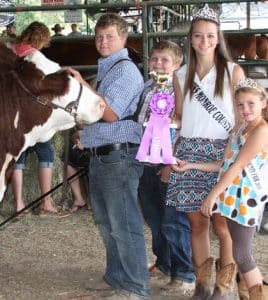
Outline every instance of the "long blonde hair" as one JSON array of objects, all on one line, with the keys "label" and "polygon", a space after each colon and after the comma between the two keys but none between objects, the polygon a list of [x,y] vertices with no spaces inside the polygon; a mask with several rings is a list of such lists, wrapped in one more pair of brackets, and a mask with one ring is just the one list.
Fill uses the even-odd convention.
[{"label": "long blonde hair", "polygon": [[193,48],[191,44],[191,40],[194,26],[201,20],[215,24],[217,27],[218,43],[215,50],[214,60],[216,68],[216,78],[214,94],[216,96],[223,96],[224,90],[224,75],[227,70],[227,74],[230,84],[231,82],[231,76],[227,65],[228,61],[232,61],[226,46],[224,37],[219,25],[211,20],[203,19],[199,18],[192,21],[188,35],[187,44],[188,42],[188,57],[186,78],[185,82],[184,91],[184,97],[190,90],[190,99],[193,94],[193,88],[194,78],[196,71],[197,62],[195,50]]}]

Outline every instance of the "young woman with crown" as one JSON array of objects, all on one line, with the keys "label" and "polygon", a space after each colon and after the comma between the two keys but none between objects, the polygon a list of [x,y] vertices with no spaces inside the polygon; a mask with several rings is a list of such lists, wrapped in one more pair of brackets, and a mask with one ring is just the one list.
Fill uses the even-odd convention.
[{"label": "young woman with crown", "polygon": [[[207,4],[193,16],[188,36],[188,62],[176,72],[174,83],[176,94],[177,115],[181,115],[181,131],[175,149],[175,156],[179,159],[191,162],[213,162],[221,159],[229,136],[236,123],[236,119],[234,111],[233,95],[234,87],[245,76],[242,68],[233,62],[228,54],[220,27],[219,17]],[[229,299],[230,289],[235,273],[235,265],[232,252],[232,242],[225,218],[217,214],[212,215],[214,228],[219,239],[220,249],[220,258],[216,261],[217,271],[216,282],[212,297],[210,291],[210,285],[213,260],[210,253],[210,241],[209,232],[210,218],[204,217],[200,210],[202,203],[216,183],[217,177],[216,172],[207,172],[191,169],[179,172],[175,165],[169,179],[166,204],[175,207],[177,211],[183,211],[187,213],[192,228],[192,248],[196,274],[196,285],[193,299],[220,299]]]}]

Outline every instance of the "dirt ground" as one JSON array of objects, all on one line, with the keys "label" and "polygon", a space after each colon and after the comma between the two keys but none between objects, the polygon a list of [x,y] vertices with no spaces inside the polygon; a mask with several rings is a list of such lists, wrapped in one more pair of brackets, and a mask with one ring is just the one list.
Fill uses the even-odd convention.
[{"label": "dirt ground", "polygon": [[[75,214],[59,216],[41,216],[33,214],[29,214],[0,228],[0,253],[1,257],[0,264],[0,300],[50,300],[102,299],[103,292],[88,292],[86,288],[91,287],[101,278],[105,267],[105,255],[101,238],[94,223],[92,213],[88,211],[81,211]],[[255,252],[259,265],[264,273],[268,275],[268,234],[260,233],[256,236]],[[152,299],[158,300],[187,299],[182,297],[160,296],[160,286],[164,282],[154,281],[152,285]],[[150,231],[145,227],[146,238],[148,251],[149,262],[153,262],[153,257],[150,248]],[[215,258],[217,254],[218,244],[214,238],[211,245]],[[2,222],[5,217],[1,216]]]}]

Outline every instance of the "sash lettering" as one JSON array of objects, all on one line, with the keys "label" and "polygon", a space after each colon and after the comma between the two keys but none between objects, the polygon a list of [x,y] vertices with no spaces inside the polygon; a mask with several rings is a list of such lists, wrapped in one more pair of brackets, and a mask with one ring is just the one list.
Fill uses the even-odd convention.
[{"label": "sash lettering", "polygon": [[[250,180],[253,184],[255,189],[265,194],[264,190],[267,190],[264,185],[262,176],[260,175],[260,171],[258,167],[257,168],[256,163],[255,161],[251,161],[244,169],[248,176]],[[242,133],[244,129],[244,128],[243,124],[239,130],[238,129],[237,136],[237,142],[240,149],[241,149],[243,145],[242,140]]]},{"label": "sash lettering", "polygon": [[201,89],[195,82],[194,85],[193,92],[195,96],[196,97],[194,97],[215,121],[219,124],[230,134],[232,130],[232,126],[226,117],[216,105],[211,102]]}]

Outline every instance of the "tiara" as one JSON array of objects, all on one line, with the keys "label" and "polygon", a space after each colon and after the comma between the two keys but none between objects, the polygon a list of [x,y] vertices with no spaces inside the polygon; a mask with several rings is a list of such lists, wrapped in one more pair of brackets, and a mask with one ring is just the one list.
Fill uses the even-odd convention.
[{"label": "tiara", "polygon": [[196,12],[193,16],[193,20],[199,19],[203,19],[212,21],[218,24],[219,24],[219,19],[217,13],[212,9],[207,5],[209,4],[205,4],[204,7],[203,7]]},{"label": "tiara", "polygon": [[257,82],[250,78],[245,78],[241,80],[240,80],[237,85],[236,85],[234,89],[236,90],[234,91],[236,91],[242,88],[251,88],[258,89],[258,87]]}]

